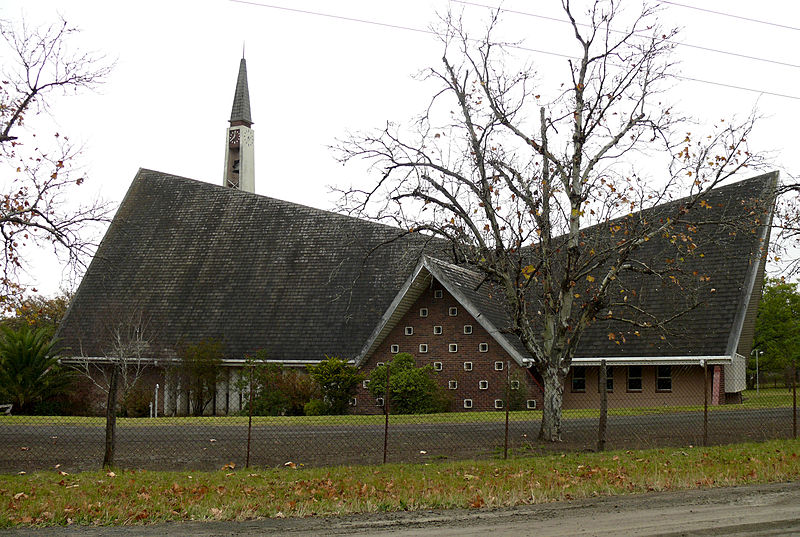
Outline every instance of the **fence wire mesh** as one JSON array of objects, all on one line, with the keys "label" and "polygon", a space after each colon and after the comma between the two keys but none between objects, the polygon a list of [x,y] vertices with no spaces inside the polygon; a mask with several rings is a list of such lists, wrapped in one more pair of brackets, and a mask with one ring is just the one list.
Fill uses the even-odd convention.
[{"label": "fence wire mesh", "polygon": [[[496,410],[466,410],[461,400],[451,404],[456,410],[433,414],[396,414],[390,397],[367,414],[311,416],[166,416],[117,419],[114,464],[120,467],[165,470],[208,470],[234,466],[319,466],[410,462],[537,455],[561,451],[583,451],[709,445],[797,437],[796,385],[758,386],[733,395],[714,392],[713,372],[696,366],[673,366],[667,370],[607,366],[606,386],[602,385],[602,367],[573,368],[565,383],[561,442],[545,442],[538,439],[542,417],[541,401],[531,410],[515,392],[519,386],[508,373],[505,382],[487,388],[483,396],[495,404]],[[91,470],[101,467],[105,450],[106,421],[104,417],[15,415],[12,408],[10,414],[0,414],[0,472],[19,472],[59,468],[70,471]],[[601,410],[605,386],[607,412]]]}]

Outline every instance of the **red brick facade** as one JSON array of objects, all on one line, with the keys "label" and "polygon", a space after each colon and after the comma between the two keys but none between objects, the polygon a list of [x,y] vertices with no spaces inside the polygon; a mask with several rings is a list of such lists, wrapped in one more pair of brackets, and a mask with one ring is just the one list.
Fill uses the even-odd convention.
[{"label": "red brick facade", "polygon": [[[435,279],[432,284],[423,294],[368,359],[360,367],[367,376],[379,363],[388,362],[397,352],[407,352],[414,356],[418,366],[432,364],[437,370],[437,380],[450,397],[450,411],[469,411],[504,410],[508,377],[514,390],[509,399],[523,408],[534,405],[539,409],[542,402],[542,389],[526,368],[519,366],[509,355]],[[371,414],[384,412],[363,385],[356,395],[355,413]],[[471,401],[471,408],[465,407],[465,400]],[[427,346],[427,352],[421,352],[421,345]]]}]

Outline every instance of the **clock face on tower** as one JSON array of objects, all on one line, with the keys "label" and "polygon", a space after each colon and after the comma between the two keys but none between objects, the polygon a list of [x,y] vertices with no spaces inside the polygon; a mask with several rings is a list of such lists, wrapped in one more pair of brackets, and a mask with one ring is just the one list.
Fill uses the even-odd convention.
[{"label": "clock face on tower", "polygon": [[229,133],[229,145],[233,147],[234,146],[238,146],[240,142],[240,132],[237,128],[237,130],[231,130]]}]

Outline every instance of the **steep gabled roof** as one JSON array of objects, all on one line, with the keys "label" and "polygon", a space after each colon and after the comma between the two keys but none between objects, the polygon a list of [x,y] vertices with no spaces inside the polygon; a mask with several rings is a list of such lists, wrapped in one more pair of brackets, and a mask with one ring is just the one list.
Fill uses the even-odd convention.
[{"label": "steep gabled roof", "polygon": [[80,285],[58,334],[70,354],[100,357],[111,352],[111,330],[134,319],[147,331],[148,354],[156,359],[174,356],[177,346],[210,337],[224,339],[227,357],[240,358],[263,347],[273,359],[296,361],[319,360],[327,354],[354,357],[419,259],[425,238],[405,235],[397,229],[321,210],[149,170],[139,170]]},{"label": "steep gabled roof", "polygon": [[[584,333],[575,355],[576,363],[592,364],[604,359],[629,363],[691,363],[703,359],[711,363],[725,363],[741,348],[739,340],[746,322],[755,322],[746,316],[752,300],[758,300],[766,254],[773,196],[777,180],[777,173],[756,177],[710,191],[693,210],[682,213],[687,199],[677,200],[610,223],[585,229],[582,236],[587,250],[623,238],[624,229],[646,220],[651,222],[681,214],[682,224],[640,246],[630,257],[629,264],[652,271],[624,271],[612,285],[611,300],[620,303],[608,307]],[[500,344],[518,362],[528,361],[528,354],[513,330],[503,302],[503,292],[480,273],[426,256],[400,291],[358,356],[358,363],[368,357],[408,310],[432,277],[436,278]],[[663,327],[645,328],[605,317],[609,311],[637,323],[675,318]],[[590,291],[590,283],[577,281],[572,292],[580,295]],[[535,311],[538,301],[537,288],[532,286],[528,311]],[[620,230],[616,237],[608,229],[619,224]],[[681,243],[692,241],[693,247],[687,248]],[[749,353],[749,341],[743,351]],[[680,234],[685,228],[693,231]]]},{"label": "steep gabled roof", "polygon": [[[436,278],[519,363],[526,359],[526,351],[511,331],[499,290],[472,269],[447,263],[442,244],[418,234],[408,235],[398,229],[300,205],[149,170],[139,170],[77,292],[58,332],[67,355],[101,357],[113,353],[113,334],[116,329],[132,330],[146,342],[147,358],[173,358],[180,345],[211,337],[223,339],[227,358],[238,359],[263,348],[269,358],[299,365],[328,355],[364,359],[403,309],[407,310],[431,278]],[[679,272],[701,284],[683,288],[684,281],[627,271],[616,287],[628,290],[630,303],[664,318],[693,301],[700,305],[673,323],[674,335],[656,330],[638,330],[615,321],[600,320],[585,332],[575,357],[588,363],[596,358],[725,357],[736,351],[749,303],[757,299],[769,221],[761,209],[764,199],[770,199],[778,175],[768,174],[711,191],[695,219],[697,248],[688,255],[674,235],[651,240],[638,250],[633,259],[651,268],[679,261]],[[586,240],[607,240],[602,227],[586,229]],[[665,206],[638,215],[656,219],[675,207]],[[585,282],[577,282],[576,291],[581,292]]]}]

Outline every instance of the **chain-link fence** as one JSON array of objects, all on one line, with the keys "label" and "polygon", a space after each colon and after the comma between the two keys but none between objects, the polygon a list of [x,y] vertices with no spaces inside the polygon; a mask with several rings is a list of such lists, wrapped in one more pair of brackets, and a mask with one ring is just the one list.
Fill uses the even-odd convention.
[{"label": "chain-link fence", "polygon": [[[521,384],[506,372],[506,383],[496,383],[480,395],[495,406],[495,410],[469,410],[460,399],[450,406],[459,410],[432,414],[397,414],[394,409],[401,407],[389,393],[366,414],[318,416],[226,416],[117,418],[114,463],[121,467],[156,469],[218,469],[232,463],[235,467],[299,465],[309,466],[369,464],[533,455],[562,450],[585,451],[717,444],[797,437],[796,382],[787,387],[758,386],[733,394],[715,392],[718,370],[710,366],[602,367],[574,367],[565,382],[561,442],[545,442],[538,439],[542,417],[542,400],[516,393]],[[0,413],[0,472],[19,472],[58,467],[70,471],[97,469],[102,465],[106,444],[106,419],[101,417],[59,416],[19,416]]]}]

